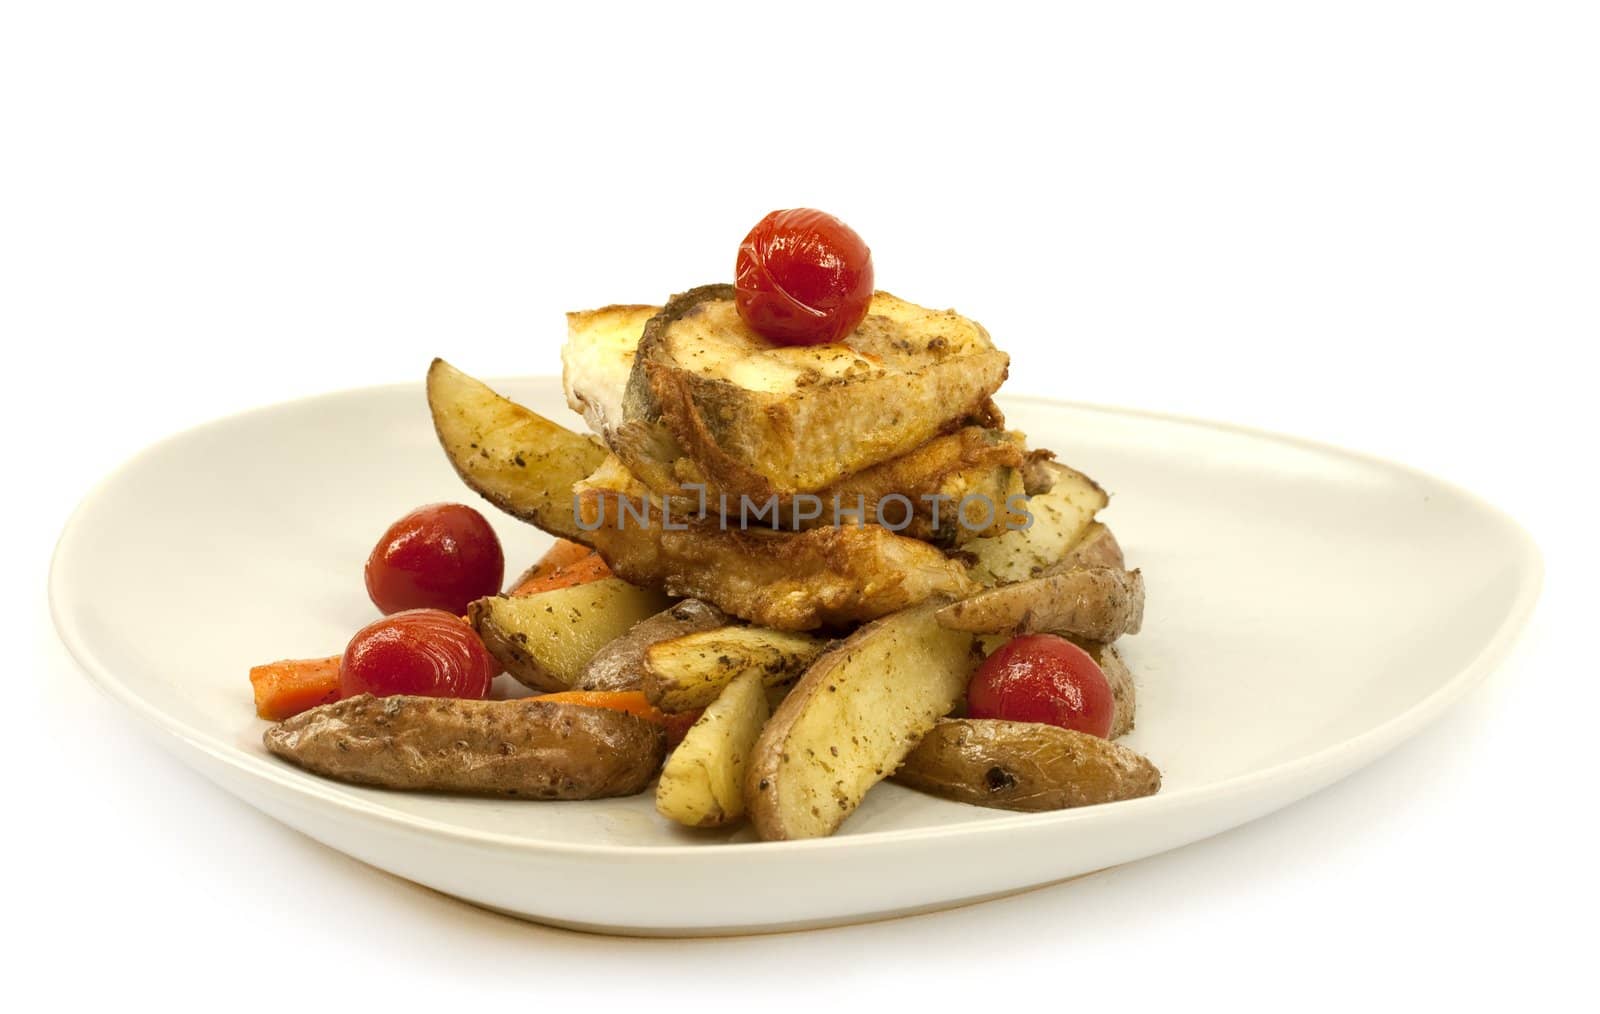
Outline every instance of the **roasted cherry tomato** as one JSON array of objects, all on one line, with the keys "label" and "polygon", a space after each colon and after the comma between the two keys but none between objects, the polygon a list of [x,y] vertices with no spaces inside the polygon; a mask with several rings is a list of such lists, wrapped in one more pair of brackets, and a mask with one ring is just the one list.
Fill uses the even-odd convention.
[{"label": "roasted cherry tomato", "polygon": [[351,639],[340,661],[340,695],[344,698],[366,693],[382,696],[401,694],[474,699],[486,698],[491,683],[500,668],[471,627],[458,615],[440,610],[420,609],[393,614],[366,626]]},{"label": "roasted cherry tomato", "polygon": [[837,218],[813,209],[775,210],[760,221],[742,241],[736,263],[736,307],[746,323],[768,340],[781,345],[811,345],[834,342],[851,333],[864,319],[873,293],[874,275],[870,251],[860,236]]},{"label": "roasted cherry tomato", "polygon": [[1115,702],[1107,677],[1089,654],[1065,639],[1051,634],[1032,634],[1015,637],[995,651],[981,665],[969,685],[967,699],[969,717],[1045,723],[1106,738],[1113,725]]},{"label": "roasted cherry tomato", "polygon": [[504,575],[503,549],[492,527],[478,511],[464,505],[447,503],[419,507],[389,527],[371,553],[365,567],[366,588],[373,602],[386,614],[417,608],[442,609],[460,616],[472,600],[499,593]]}]

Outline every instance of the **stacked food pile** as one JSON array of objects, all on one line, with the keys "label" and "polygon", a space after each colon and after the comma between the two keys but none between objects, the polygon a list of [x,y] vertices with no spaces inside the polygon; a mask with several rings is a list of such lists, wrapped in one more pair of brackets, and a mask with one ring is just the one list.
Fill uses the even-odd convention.
[{"label": "stacked food pile", "polygon": [[657,809],[691,826],[722,826],[748,816],[763,839],[830,835],[882,779],[979,805],[1038,810],[1115,801],[1156,791],[1160,775],[1147,760],[1113,741],[1133,726],[1134,683],[1113,642],[1141,625],[1145,589],[1108,529],[1094,520],[1108,499],[1098,485],[1008,429],[992,399],[1009,366],[982,326],[952,311],[927,309],[874,290],[870,256],[854,232],[819,212],[779,212],[763,221],[741,247],[736,284],[694,288],[660,306],[616,306],[571,315],[562,360],[567,399],[593,432],[581,435],[508,400],[440,360],[429,370],[428,399],[443,448],[465,483],[499,508],[560,538],[560,565],[583,579],[471,601],[466,617],[496,665],[541,696],[501,701],[355,696],[294,716],[267,734],[271,749],[322,774],[375,784],[567,799],[642,792],[660,768]]}]

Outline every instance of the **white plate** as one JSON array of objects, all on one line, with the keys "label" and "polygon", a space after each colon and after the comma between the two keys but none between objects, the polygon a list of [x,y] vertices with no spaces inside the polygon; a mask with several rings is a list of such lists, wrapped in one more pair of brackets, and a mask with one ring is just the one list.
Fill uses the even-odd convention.
[{"label": "white plate", "polygon": [[[1165,788],[1152,798],[1055,814],[1019,815],[949,803],[883,784],[833,839],[771,844],[671,827],[653,813],[652,796],[577,803],[518,802],[391,793],[318,780],[266,754],[246,677],[249,666],[276,658],[334,654],[374,613],[363,592],[361,566],[379,532],[413,505],[440,500],[478,501],[459,484],[435,443],[419,386],[356,390],[251,412],[184,433],[148,449],[94,490],[67,525],[54,558],[50,596],[57,627],[71,652],[99,685],[146,721],[184,762],[276,818],[367,863],[481,905],[555,924],[624,933],[691,934],[777,930],[939,908],[1072,877],[1192,842],[1260,816],[1333,782],[1410,736],[1478,681],[1503,654],[1535,603],[1543,569],[1535,546],[1511,520],[1461,490],[1399,466],[1283,437],[1147,414],[1016,399],[1004,403],[1011,423],[1100,480],[1116,497],[1106,516],[1149,585],[1144,633],[1123,643],[1140,685],[1138,728],[1128,741],[1164,770]],[[568,418],[555,380],[505,381],[499,388],[552,418]],[[511,571],[531,560],[549,539],[488,509],[505,543]]]}]

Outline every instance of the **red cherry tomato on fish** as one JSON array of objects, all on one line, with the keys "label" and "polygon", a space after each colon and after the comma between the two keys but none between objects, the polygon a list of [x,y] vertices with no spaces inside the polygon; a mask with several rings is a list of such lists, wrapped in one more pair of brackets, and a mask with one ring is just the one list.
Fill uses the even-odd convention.
[{"label": "red cherry tomato on fish", "polygon": [[865,317],[873,292],[874,276],[870,250],[858,234],[834,216],[812,209],[791,209],[771,212],[748,233],[740,247],[736,264],[736,308],[747,324],[768,340],[781,345],[813,345],[839,341],[854,330]]},{"label": "red cherry tomato on fish", "polygon": [[1061,637],[1048,634],[1032,634],[1015,637],[991,654],[981,665],[968,686],[968,717],[1044,723],[1103,737],[1108,737],[1113,723],[1115,704],[1109,680],[1087,652]]},{"label": "red cherry tomato on fish", "polygon": [[479,512],[463,504],[443,503],[419,507],[391,525],[368,557],[365,570],[366,587],[374,604],[385,614],[420,608],[442,609],[461,616],[472,600],[499,593],[504,575],[504,555],[494,530]]},{"label": "red cherry tomato on fish", "polygon": [[380,619],[358,631],[348,644],[340,663],[340,695],[346,698],[367,692],[380,697],[400,694],[471,699],[484,699],[500,667],[472,628],[460,616],[440,610],[421,609],[402,612]]}]

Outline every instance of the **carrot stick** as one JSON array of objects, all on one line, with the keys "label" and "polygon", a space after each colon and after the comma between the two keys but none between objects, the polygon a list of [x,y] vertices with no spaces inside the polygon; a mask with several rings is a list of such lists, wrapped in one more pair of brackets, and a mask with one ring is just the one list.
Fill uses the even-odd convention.
[{"label": "carrot stick", "polygon": [[518,579],[510,592],[511,596],[524,596],[584,584],[611,576],[611,572],[601,557],[592,550],[573,542],[559,540],[535,566]]},{"label": "carrot stick", "polygon": [[619,710],[664,727],[669,746],[676,746],[701,714],[700,710],[677,713],[665,713],[653,705],[642,691],[590,691],[573,690],[541,695],[537,700]]},{"label": "carrot stick", "polygon": [[566,566],[590,554],[592,550],[581,544],[570,540],[558,538],[555,542],[541,557],[534,566],[530,568],[519,578],[518,583],[546,575],[560,567]]},{"label": "carrot stick", "polygon": [[280,721],[316,706],[339,699],[340,691],[339,675],[341,656],[336,655],[327,658],[280,661],[253,667],[250,672],[258,717],[272,721]]}]

